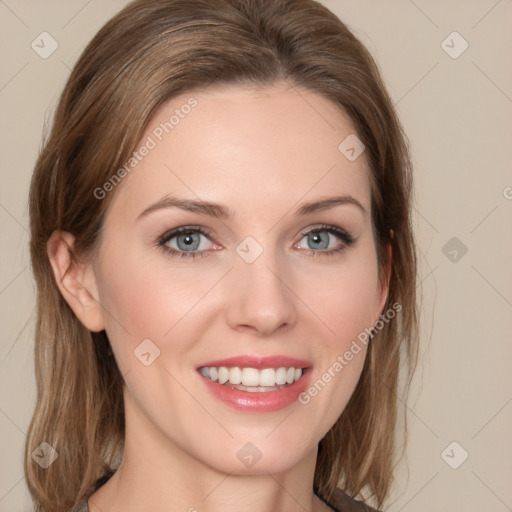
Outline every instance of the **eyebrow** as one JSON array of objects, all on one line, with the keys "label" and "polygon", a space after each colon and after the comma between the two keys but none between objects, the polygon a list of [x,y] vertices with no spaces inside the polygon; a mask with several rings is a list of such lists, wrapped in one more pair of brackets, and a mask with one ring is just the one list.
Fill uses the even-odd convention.
[{"label": "eyebrow", "polygon": [[[147,207],[137,218],[138,220],[157,210],[171,208],[178,208],[187,211],[206,215],[221,219],[228,219],[234,217],[234,212],[225,206],[217,203],[201,200],[197,200],[181,198],[169,195],[166,195],[156,202]],[[326,210],[341,205],[351,205],[356,207],[366,214],[366,210],[360,202],[350,195],[342,195],[302,204],[295,212],[297,216],[304,216]]]}]

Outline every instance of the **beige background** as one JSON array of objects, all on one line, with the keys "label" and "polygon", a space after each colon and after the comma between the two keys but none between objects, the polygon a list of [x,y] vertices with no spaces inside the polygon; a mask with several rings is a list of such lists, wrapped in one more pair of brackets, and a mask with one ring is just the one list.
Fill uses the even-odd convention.
[{"label": "beige background", "polygon": [[[424,298],[421,359],[409,405],[410,439],[406,461],[399,466],[391,512],[471,511],[512,511],[512,335],[512,65],[512,0],[431,1],[423,0],[323,0],[360,37],[377,59],[410,140],[415,164],[416,188],[415,223],[421,254],[421,279]],[[35,398],[33,362],[34,287],[30,271],[28,253],[27,193],[32,169],[41,139],[42,127],[53,108],[73,63],[97,29],[127,1],[0,0],[0,34],[2,63],[0,68],[1,146],[0,238],[1,242],[0,287],[0,512],[25,511],[31,509],[23,475],[21,453]],[[43,30],[49,32],[60,46],[48,59],[42,59],[30,46]],[[453,236],[468,249],[465,256],[455,247],[442,248]],[[470,456],[457,470],[447,465],[460,463],[464,449]],[[454,59],[443,48],[456,55],[464,48],[464,39],[470,46]],[[454,440],[460,445],[443,453]]]}]

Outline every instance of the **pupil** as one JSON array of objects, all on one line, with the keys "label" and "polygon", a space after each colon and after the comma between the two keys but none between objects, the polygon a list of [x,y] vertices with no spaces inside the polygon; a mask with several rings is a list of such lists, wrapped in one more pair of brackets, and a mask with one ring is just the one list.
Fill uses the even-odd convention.
[{"label": "pupil", "polygon": [[178,246],[181,250],[196,250],[199,245],[199,240],[194,240],[195,233],[185,233],[178,236],[177,240]]},{"label": "pupil", "polygon": [[326,249],[328,246],[329,242],[328,235],[326,236],[322,236],[322,233],[312,233],[310,236],[309,240],[311,244],[317,244],[319,247],[316,248]]}]

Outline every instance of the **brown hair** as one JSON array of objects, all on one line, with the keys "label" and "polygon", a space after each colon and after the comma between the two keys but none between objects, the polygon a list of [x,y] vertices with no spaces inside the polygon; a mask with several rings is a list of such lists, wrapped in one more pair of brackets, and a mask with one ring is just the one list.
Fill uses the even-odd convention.
[{"label": "brown hair", "polygon": [[[58,290],[47,254],[47,243],[54,230],[63,230],[75,236],[75,255],[94,250],[112,193],[99,201],[93,193],[133,154],[152,115],[162,104],[178,94],[217,84],[265,86],[281,81],[316,92],[335,103],[349,115],[364,146],[372,177],[372,219],[381,276],[389,261],[386,245],[392,245],[390,285],[385,311],[398,303],[403,311],[384,325],[370,344],[361,377],[347,407],[320,444],[314,483],[315,492],[328,501],[338,486],[354,496],[367,491],[380,508],[389,494],[392,477],[400,359],[409,370],[403,391],[407,393],[417,357],[416,255],[410,218],[411,200],[411,164],[406,140],[376,65],[367,50],[332,12],[314,0],[137,0],[129,4],[98,32],[76,63],[59,101],[52,126],[36,164],[30,190],[31,258],[37,286],[37,313],[35,358],[37,402],[26,442],[24,471],[36,511],[62,512],[90,492],[97,479],[114,471],[119,463],[124,437],[123,379],[113,357],[109,357],[109,343],[105,332],[92,333],[80,323]],[[45,440],[60,454],[56,462],[43,470],[30,455]]]}]

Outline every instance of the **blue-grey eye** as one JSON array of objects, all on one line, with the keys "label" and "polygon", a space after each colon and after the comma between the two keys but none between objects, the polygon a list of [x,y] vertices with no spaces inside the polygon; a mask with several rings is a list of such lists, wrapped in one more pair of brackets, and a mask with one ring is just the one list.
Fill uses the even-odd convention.
[{"label": "blue-grey eye", "polygon": [[329,248],[329,241],[331,234],[325,231],[320,232],[312,232],[307,235],[308,242],[309,248],[314,249],[318,249],[323,250]]},{"label": "blue-grey eye", "polygon": [[184,251],[197,250],[199,246],[200,242],[200,235],[197,233],[187,233],[185,234],[179,234],[176,238],[177,245],[179,249]]},{"label": "blue-grey eye", "polygon": [[[328,249],[332,249],[344,242],[348,243],[350,240],[344,240],[343,233],[339,233],[332,228],[330,229],[316,229],[303,234],[303,238],[299,242],[299,248],[310,250],[324,251]],[[305,246],[303,240],[305,240]]]},{"label": "blue-grey eye", "polygon": [[165,241],[166,246],[177,251],[187,252],[200,251],[208,249],[210,241],[204,234],[196,230],[186,230],[169,235]]}]

